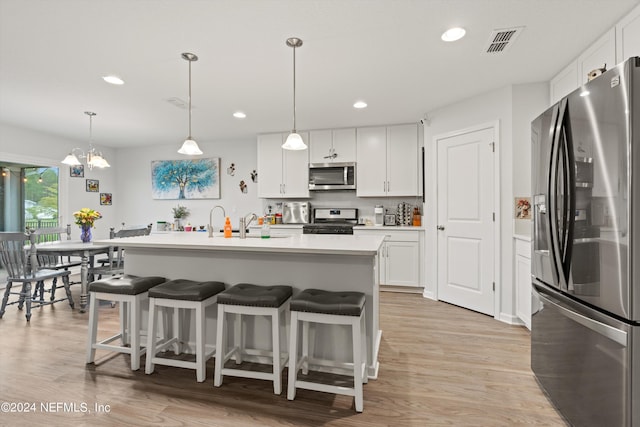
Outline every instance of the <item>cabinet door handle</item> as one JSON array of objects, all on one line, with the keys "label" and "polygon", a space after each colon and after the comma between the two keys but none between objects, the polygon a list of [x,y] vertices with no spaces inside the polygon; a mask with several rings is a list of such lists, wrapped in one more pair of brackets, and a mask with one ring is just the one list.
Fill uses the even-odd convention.
[{"label": "cabinet door handle", "polygon": [[282,193],[285,194],[286,194],[286,184],[282,184]]},{"label": "cabinet door handle", "polygon": [[439,230],[445,230],[445,227],[442,225],[438,225],[437,228]]},{"label": "cabinet door handle", "polygon": [[390,181],[387,181],[387,192],[390,192]]},{"label": "cabinet door handle", "polygon": [[387,191],[386,182],[387,181],[383,181],[383,192],[386,192]]}]

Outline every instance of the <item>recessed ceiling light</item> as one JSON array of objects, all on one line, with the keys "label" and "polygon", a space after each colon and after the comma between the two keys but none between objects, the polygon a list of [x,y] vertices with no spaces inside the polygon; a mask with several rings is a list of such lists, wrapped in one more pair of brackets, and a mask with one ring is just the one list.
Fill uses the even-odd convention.
[{"label": "recessed ceiling light", "polygon": [[238,112],[233,113],[233,117],[241,119],[246,118],[246,114],[245,113],[241,111],[236,111]]},{"label": "recessed ceiling light", "polygon": [[363,101],[358,101],[353,104],[354,109],[355,108],[358,109],[362,109],[367,107],[367,103]]},{"label": "recessed ceiling light", "polygon": [[124,84],[124,81],[120,78],[116,76],[110,75],[106,76],[103,76],[103,80],[108,83],[116,85],[120,85]]},{"label": "recessed ceiling light", "polygon": [[459,27],[455,27],[448,30],[443,33],[441,37],[442,40],[448,42],[456,41],[462,38],[466,33],[465,29]]}]

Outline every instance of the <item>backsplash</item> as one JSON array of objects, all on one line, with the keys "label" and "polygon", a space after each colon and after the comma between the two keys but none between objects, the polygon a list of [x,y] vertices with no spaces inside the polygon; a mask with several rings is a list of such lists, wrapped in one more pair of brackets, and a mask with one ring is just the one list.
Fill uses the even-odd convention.
[{"label": "backsplash", "polygon": [[[380,205],[384,206],[385,210],[389,209],[391,213],[395,214],[398,203],[407,203],[413,207],[416,206],[423,212],[423,206],[422,197],[393,197],[367,198],[356,197],[356,191],[348,191],[341,191],[314,192],[312,198],[306,199],[297,199],[297,201],[307,201],[311,204],[311,208],[325,207],[348,208],[358,208],[359,219],[373,221],[374,215],[374,209],[376,205]],[[276,208],[278,203],[282,203],[290,200],[280,199],[262,199],[263,213],[268,212],[268,206],[272,206],[272,212],[277,212]]]}]

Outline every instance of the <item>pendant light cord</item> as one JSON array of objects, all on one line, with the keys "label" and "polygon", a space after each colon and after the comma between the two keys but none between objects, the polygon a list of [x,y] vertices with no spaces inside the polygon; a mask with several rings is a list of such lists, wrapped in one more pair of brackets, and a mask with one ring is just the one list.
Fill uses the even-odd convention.
[{"label": "pendant light cord", "polygon": [[192,116],[191,97],[191,67],[192,61],[190,60],[188,61],[189,65],[189,88],[188,86],[189,93],[189,97],[188,101],[189,105],[189,135],[188,139],[192,140],[191,127],[191,123],[192,119],[191,114]]},{"label": "pendant light cord", "polygon": [[296,133],[296,47],[294,44],[293,49],[293,133]]}]

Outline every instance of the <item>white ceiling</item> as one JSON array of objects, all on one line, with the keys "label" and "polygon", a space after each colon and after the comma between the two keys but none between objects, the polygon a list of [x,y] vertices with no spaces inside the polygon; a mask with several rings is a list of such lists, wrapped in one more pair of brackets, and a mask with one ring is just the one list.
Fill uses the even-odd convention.
[{"label": "white ceiling", "polygon": [[[292,124],[292,49],[284,45],[288,36],[300,37],[305,44],[296,51],[298,129],[311,129],[415,122],[431,110],[505,85],[547,81],[637,4],[638,0],[91,0],[0,0],[0,122],[80,140],[88,140],[88,120],[83,111],[94,111],[93,133],[95,144],[112,147],[180,143],[187,136],[188,112],[167,102],[170,97],[188,100],[188,63],[180,57],[182,52],[193,52],[201,58],[192,65],[193,137],[198,141],[252,140],[256,133],[289,130]],[[482,53],[492,30],[516,26],[526,27],[510,49],[499,55]],[[443,43],[439,35],[451,25],[465,27],[468,35],[457,43]],[[100,77],[112,73],[125,79],[124,86],[111,86]],[[362,98],[370,107],[356,111],[351,105]],[[238,109],[248,116],[242,121],[231,116]]]}]

